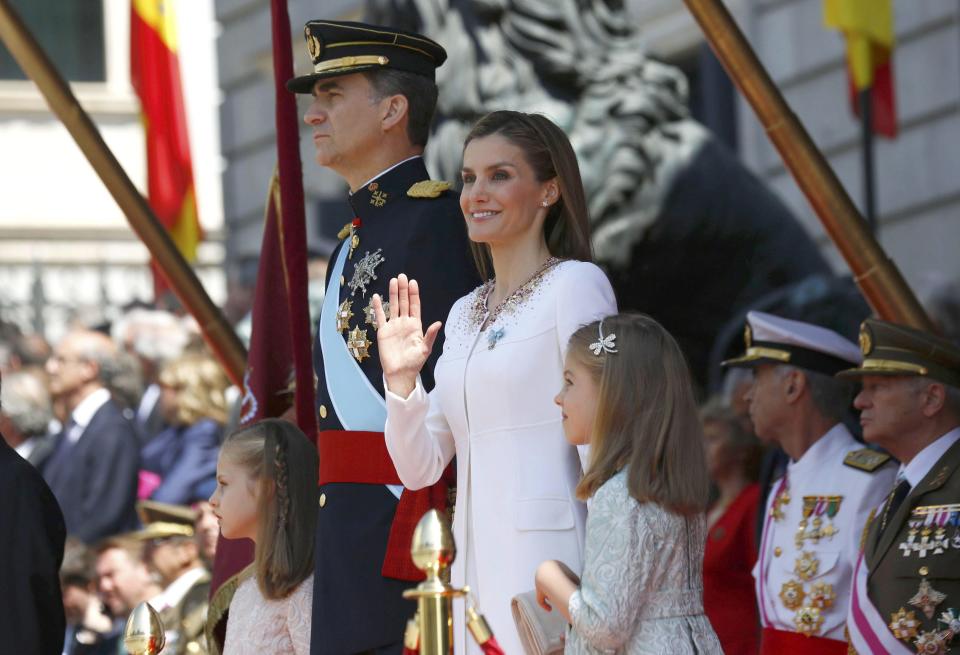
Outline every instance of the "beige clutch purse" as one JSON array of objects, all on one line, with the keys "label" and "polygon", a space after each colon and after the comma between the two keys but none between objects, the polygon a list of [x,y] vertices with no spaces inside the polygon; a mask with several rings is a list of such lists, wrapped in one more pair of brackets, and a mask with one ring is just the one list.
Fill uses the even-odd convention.
[{"label": "beige clutch purse", "polygon": [[538,605],[535,591],[531,590],[514,596],[511,602],[512,614],[526,655],[562,655],[564,648],[565,636],[567,624],[562,615],[557,611],[548,612]]}]

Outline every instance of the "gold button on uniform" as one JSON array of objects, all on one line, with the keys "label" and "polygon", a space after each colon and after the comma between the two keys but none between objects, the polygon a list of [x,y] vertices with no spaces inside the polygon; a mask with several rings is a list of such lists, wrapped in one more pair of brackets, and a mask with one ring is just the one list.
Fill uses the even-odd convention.
[{"label": "gold button on uniform", "polygon": [[922,576],[927,576],[929,573],[929,568],[925,566],[921,566],[919,570],[919,574]]},{"label": "gold button on uniform", "polygon": [[318,412],[321,419],[323,419],[327,418],[327,409],[324,404],[319,407],[319,408]]},{"label": "gold button on uniform", "polygon": [[325,493],[321,493],[320,497],[319,498],[319,505],[322,509],[326,504],[326,497]]},{"label": "gold button on uniform", "polygon": [[781,547],[775,547],[774,552],[775,557],[777,557],[781,556],[782,552],[782,551]]},{"label": "gold button on uniform", "polygon": [[345,283],[345,278],[342,274],[340,277],[340,284],[342,287]]}]

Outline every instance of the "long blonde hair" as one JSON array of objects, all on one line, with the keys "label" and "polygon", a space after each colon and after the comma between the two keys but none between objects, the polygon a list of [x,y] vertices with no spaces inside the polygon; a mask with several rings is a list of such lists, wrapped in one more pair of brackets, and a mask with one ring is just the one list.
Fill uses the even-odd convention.
[{"label": "long blonde hair", "polygon": [[703,511],[707,503],[709,488],[701,426],[685,358],[673,337],[655,320],[643,314],[621,314],[602,319],[602,333],[605,338],[615,334],[615,354],[602,348],[597,355],[590,346],[600,340],[601,322],[596,321],[578,329],[570,338],[567,355],[589,371],[599,385],[598,407],[590,444],[590,464],[577,489],[577,497],[586,499],[621,469],[626,469],[630,494],[639,502],[654,502],[677,514],[688,515]]},{"label": "long blonde hair", "polygon": [[230,385],[229,380],[216,360],[206,353],[186,353],[164,365],[159,376],[159,384],[177,390],[177,403],[176,422],[180,425],[191,425],[204,418],[210,418],[222,426],[227,422],[228,412],[226,392]]},{"label": "long blonde hair", "polygon": [[318,458],[316,448],[294,424],[280,419],[265,419],[235,432],[226,439],[222,447],[223,455],[245,468],[258,489],[256,550],[254,565],[258,587],[265,598],[278,599],[286,597],[313,572],[318,476]]}]

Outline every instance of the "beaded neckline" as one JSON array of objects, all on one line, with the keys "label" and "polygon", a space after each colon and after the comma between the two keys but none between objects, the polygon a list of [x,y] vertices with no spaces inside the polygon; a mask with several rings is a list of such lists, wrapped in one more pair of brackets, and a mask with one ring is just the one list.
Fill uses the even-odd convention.
[{"label": "beaded neckline", "polygon": [[493,325],[502,314],[514,312],[518,307],[524,303],[535,290],[545,274],[558,264],[566,260],[551,255],[529,279],[509,295],[492,310],[488,312],[488,299],[494,288],[496,280],[492,278],[484,283],[477,291],[469,316],[469,322],[475,328]]}]

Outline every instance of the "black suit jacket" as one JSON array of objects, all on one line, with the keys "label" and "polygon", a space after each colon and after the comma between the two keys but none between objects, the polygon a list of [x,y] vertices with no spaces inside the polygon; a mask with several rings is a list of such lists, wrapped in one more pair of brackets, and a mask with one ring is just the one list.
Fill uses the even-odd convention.
[{"label": "black suit jacket", "polygon": [[[370,340],[369,356],[359,366],[374,389],[383,396],[382,373],[374,328],[368,324],[363,310],[375,292],[386,298],[389,280],[402,272],[420,283],[423,326],[445,320],[454,302],[481,283],[471,258],[464,220],[456,193],[446,190],[434,198],[413,198],[406,194],[412,185],[430,178],[421,158],[413,159],[394,168],[351,196],[350,205],[362,224],[357,231],[360,243],[344,267],[344,282],[338,298],[326,296],[323,303],[353,302],[350,328],[365,329]],[[401,642],[406,622],[417,606],[402,597],[402,591],[413,584],[380,575],[397,500],[382,484],[331,483],[319,485],[325,504],[319,511],[316,533],[312,655],[337,655],[362,652]],[[314,354],[317,388],[318,430],[343,430],[330,398],[318,333]],[[358,262],[380,248],[383,259],[366,291],[358,289],[353,296],[348,285]],[[443,348],[441,335],[421,373],[427,391],[433,388],[433,368]],[[334,251],[330,262],[335,262],[346,240]]]},{"label": "black suit jacket", "polygon": [[0,439],[0,566],[0,654],[60,655],[63,647],[65,621],[59,579],[59,568],[62,560],[66,535],[63,516],[55,498],[41,476],[33,466],[19,456],[4,440]]},{"label": "black suit jacket", "polygon": [[[132,423],[122,415],[120,408],[110,399],[95,413],[75,444],[65,444],[65,434],[58,435],[55,449],[45,464],[43,473],[63,512],[68,533],[87,543],[134,528],[137,524],[135,509],[139,464],[139,441]],[[65,455],[59,449],[68,449]]]}]

